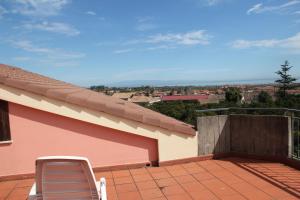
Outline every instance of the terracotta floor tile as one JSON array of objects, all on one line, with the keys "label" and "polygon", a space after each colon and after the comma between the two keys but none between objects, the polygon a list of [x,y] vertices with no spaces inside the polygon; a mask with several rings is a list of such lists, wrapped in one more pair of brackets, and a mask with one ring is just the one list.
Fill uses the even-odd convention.
[{"label": "terracotta floor tile", "polygon": [[10,181],[0,182],[0,190],[12,189],[16,186],[19,181],[19,180],[15,181]]},{"label": "terracotta floor tile", "polygon": [[[108,178],[104,180],[106,180],[106,185],[109,186],[114,185],[114,180],[112,178]],[[99,181],[98,179],[97,181]]]},{"label": "terracotta floor tile", "polygon": [[147,171],[151,173],[157,173],[166,172],[166,169],[162,167],[150,167],[152,168],[147,168]]},{"label": "terracotta floor tile", "polygon": [[192,197],[195,200],[218,200],[218,199],[213,193],[206,189],[204,190],[198,191],[194,191],[189,193]]},{"label": "terracotta floor tile", "polygon": [[240,178],[236,176],[232,175],[228,176],[226,176],[219,178],[219,179],[228,185],[234,184],[237,183],[243,182],[243,179]]},{"label": "terracotta floor tile", "polygon": [[33,183],[34,185],[35,180],[33,179],[26,179],[19,181],[16,186],[17,188],[22,187],[32,187]]},{"label": "terracotta floor tile", "polygon": [[130,177],[125,176],[127,177],[120,177],[114,178],[114,182],[116,186],[117,185],[129,183],[133,183],[133,181],[132,177],[128,176]]},{"label": "terracotta floor tile", "polygon": [[120,170],[116,171],[112,171],[112,174],[114,178],[118,177],[122,177],[131,176],[130,172],[128,171],[130,170]]},{"label": "terracotta floor tile", "polygon": [[20,188],[15,188],[12,193],[9,194],[8,199],[25,199],[29,196],[28,195],[31,188],[29,187],[24,187]]},{"label": "terracotta floor tile", "polygon": [[170,186],[164,187],[161,189],[163,193],[167,196],[170,195],[181,194],[185,194],[185,192],[181,186],[177,185],[174,185]]},{"label": "terracotta floor tile", "polygon": [[4,200],[26,200],[28,196],[26,195],[13,195],[8,197]]},{"label": "terracotta floor tile", "polygon": [[151,176],[148,174],[140,174],[138,175],[133,175],[133,178],[135,182],[140,182],[149,180],[153,180]]},{"label": "terracotta floor tile", "polygon": [[212,179],[216,179],[216,177],[215,177],[209,173],[207,172],[200,172],[202,173],[193,174],[194,177],[199,181],[209,180]]},{"label": "terracotta floor tile", "polygon": [[[241,200],[245,199],[252,200],[291,200],[300,199],[300,171],[279,163],[272,163],[265,161],[261,161],[237,158],[227,158],[220,160],[211,160],[195,162],[164,167],[154,167],[104,172],[97,172],[95,175],[98,181],[101,177],[106,177],[107,187],[107,193],[109,200],[121,200],[148,199],[178,199],[183,200],[187,199],[202,200]],[[34,179],[24,179],[26,180],[8,181],[0,182],[0,199],[25,200],[33,183]]]},{"label": "terracotta floor tile", "polygon": [[0,200],[2,200],[6,198],[10,193],[11,191],[12,193],[13,189],[9,190],[0,190]]},{"label": "terracotta floor tile", "polygon": [[118,198],[117,199],[117,194],[116,190],[114,186],[110,186],[112,187],[107,187],[107,191],[106,189],[107,195],[107,199],[112,200],[110,199],[114,200],[117,200]]},{"label": "terracotta floor tile", "polygon": [[168,171],[171,175],[175,177],[175,176],[179,176],[188,175],[189,173],[184,169],[180,169],[176,170],[168,170]]},{"label": "terracotta floor tile", "polygon": [[121,200],[142,200],[141,196],[140,196],[139,192],[128,192],[124,193],[118,193],[118,199]]},{"label": "terracotta floor tile", "polygon": [[220,199],[225,200],[248,200],[246,198],[239,194],[236,194],[232,195],[224,195],[219,197]]},{"label": "terracotta floor tile", "polygon": [[256,188],[250,184],[245,182],[243,182],[239,183],[231,184],[230,186],[234,189],[240,193],[245,193],[257,190],[257,188]]},{"label": "terracotta floor tile", "polygon": [[140,168],[136,169],[130,169],[130,173],[134,176],[135,175],[148,174],[149,173],[146,168]]},{"label": "terracotta floor tile", "polygon": [[248,199],[251,200],[270,200],[275,199],[265,193],[262,192],[258,190],[249,192],[244,193],[240,193]]},{"label": "terracotta floor tile", "polygon": [[184,169],[188,172],[186,173],[193,174],[200,173],[201,172],[205,172],[206,170],[200,167],[195,167],[197,168],[188,168]]},{"label": "terracotta floor tile", "polygon": [[177,194],[179,195],[175,195],[167,196],[167,198],[169,200],[192,200],[192,198],[187,194]]},{"label": "terracotta floor tile", "polygon": [[169,171],[184,170],[184,167],[181,165],[172,165],[170,166],[166,166],[165,169]]},{"label": "terracotta floor tile", "polygon": [[191,163],[185,163],[180,165],[186,169],[191,168],[197,168],[200,166],[198,165],[194,162],[189,162]]},{"label": "terracotta floor tile", "polygon": [[207,189],[200,183],[198,182],[189,182],[187,183],[183,183],[181,186],[186,190],[184,191],[191,192],[195,192]]},{"label": "terracotta floor tile", "polygon": [[140,193],[143,199],[152,199],[162,197],[164,196],[162,192],[157,188],[151,188],[153,189],[141,190]]},{"label": "terracotta floor tile", "polygon": [[264,188],[263,191],[264,192],[275,198],[282,199],[289,197],[293,196],[292,195],[285,191],[279,188],[274,186],[269,186],[271,187]]},{"label": "terracotta floor tile", "polygon": [[231,195],[237,194],[237,192],[236,192],[231,188],[219,180],[207,180],[202,182],[202,184],[208,188],[215,194],[220,197],[220,196]]},{"label": "terracotta floor tile", "polygon": [[162,179],[156,180],[156,181],[159,187],[163,187],[175,185],[179,185],[178,184],[174,178],[164,178],[166,179]]},{"label": "terracotta floor tile", "polygon": [[223,170],[215,171],[211,171],[210,173],[218,178],[220,178],[228,176],[232,176],[232,173],[226,170],[222,169]]},{"label": "terracotta floor tile", "polygon": [[299,200],[300,197],[290,196],[291,197],[287,197],[279,199],[280,200]]},{"label": "terracotta floor tile", "polygon": [[108,172],[96,172],[95,174],[96,180],[100,180],[100,178],[104,177],[104,178],[108,179],[106,178],[113,178],[112,173],[111,171],[106,171]]},{"label": "terracotta floor tile", "polygon": [[137,191],[137,189],[135,185],[131,183],[128,184],[116,185],[116,190],[119,195],[119,193],[128,192]]},{"label": "terracotta floor tile", "polygon": [[138,182],[135,183],[139,190],[143,190],[155,188],[158,188],[158,186],[155,181],[151,180],[150,181]]},{"label": "terracotta floor tile", "polygon": [[165,172],[160,172],[158,173],[153,173],[152,176],[154,179],[161,179],[170,178],[171,177],[169,173]]},{"label": "terracotta floor tile", "polygon": [[185,176],[180,176],[174,177],[179,184],[181,184],[191,182],[196,182],[197,181],[193,176],[189,175],[183,175]]}]

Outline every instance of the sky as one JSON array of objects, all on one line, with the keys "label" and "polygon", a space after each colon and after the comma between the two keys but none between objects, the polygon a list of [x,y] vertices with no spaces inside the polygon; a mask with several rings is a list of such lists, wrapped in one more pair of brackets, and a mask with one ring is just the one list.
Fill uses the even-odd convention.
[{"label": "sky", "polygon": [[153,80],[167,81],[190,80],[195,80],[203,82],[222,82],[256,80],[272,80],[276,78],[275,72],[285,60],[289,61],[293,67],[291,71],[292,75],[300,78],[300,0],[166,0],[49,0],[0,0],[0,63],[7,64],[20,67],[24,69],[83,86],[98,85],[107,85],[126,81]]}]

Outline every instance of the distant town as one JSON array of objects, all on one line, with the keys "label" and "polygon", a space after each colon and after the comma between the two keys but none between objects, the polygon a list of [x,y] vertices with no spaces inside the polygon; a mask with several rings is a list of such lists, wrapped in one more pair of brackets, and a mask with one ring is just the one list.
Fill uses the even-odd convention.
[{"label": "distant town", "polygon": [[[253,101],[257,97],[259,93],[264,92],[268,93],[274,100],[278,89],[278,84],[241,84],[239,85],[231,85],[209,86],[175,86],[153,87],[149,86],[133,87],[117,87],[95,86],[91,86],[90,89],[99,92],[118,98],[131,102],[141,104],[152,104],[157,102],[166,101],[191,101],[189,100],[197,101],[201,104],[219,103],[225,100],[225,93],[227,89],[233,87],[238,89],[241,93],[242,97],[241,99],[242,103],[249,103]],[[300,94],[300,83],[295,83],[295,88],[288,91],[289,94],[298,95]]]}]

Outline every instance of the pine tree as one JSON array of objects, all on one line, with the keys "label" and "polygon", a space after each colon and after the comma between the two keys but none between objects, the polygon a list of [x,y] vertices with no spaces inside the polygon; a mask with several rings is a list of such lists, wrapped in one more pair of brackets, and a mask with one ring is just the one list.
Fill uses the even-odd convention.
[{"label": "pine tree", "polygon": [[286,62],[282,65],[281,66],[281,70],[277,71],[276,74],[278,74],[280,77],[281,78],[277,80],[274,82],[279,83],[279,89],[278,93],[279,97],[286,97],[287,95],[287,90],[292,89],[294,88],[293,84],[297,79],[293,77],[289,74],[288,75],[289,70],[294,66],[290,66],[288,61],[284,61]]}]

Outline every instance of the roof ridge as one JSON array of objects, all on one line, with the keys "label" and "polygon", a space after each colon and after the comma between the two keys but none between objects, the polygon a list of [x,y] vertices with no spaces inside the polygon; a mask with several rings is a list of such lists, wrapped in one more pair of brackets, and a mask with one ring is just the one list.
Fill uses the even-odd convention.
[{"label": "roof ridge", "polygon": [[26,71],[21,68],[2,64],[0,64],[0,83],[13,87],[55,99],[63,101],[83,107],[118,116],[119,117],[130,119],[150,125],[156,126],[173,131],[191,135],[196,135],[192,125],[187,124],[170,117],[133,103],[111,96],[105,95],[105,94],[93,91],[86,88],[62,81],[58,80],[36,73]]}]

